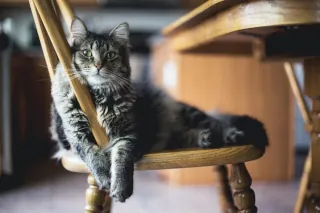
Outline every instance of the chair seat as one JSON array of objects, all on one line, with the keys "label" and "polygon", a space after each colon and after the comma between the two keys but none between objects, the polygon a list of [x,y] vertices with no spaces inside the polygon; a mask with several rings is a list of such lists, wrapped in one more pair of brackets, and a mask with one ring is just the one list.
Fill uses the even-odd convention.
[{"label": "chair seat", "polygon": [[[259,158],[264,155],[265,150],[258,149],[250,145],[243,146],[228,147],[216,149],[194,149],[182,150],[166,151],[155,153],[145,155],[136,165],[136,170],[156,170],[169,169],[182,168],[199,167],[219,165],[232,164],[241,163],[251,161]],[[72,172],[81,173],[89,173],[87,168],[83,161],[81,161],[78,157],[72,156],[66,156],[62,158],[62,164],[65,169]]]}]

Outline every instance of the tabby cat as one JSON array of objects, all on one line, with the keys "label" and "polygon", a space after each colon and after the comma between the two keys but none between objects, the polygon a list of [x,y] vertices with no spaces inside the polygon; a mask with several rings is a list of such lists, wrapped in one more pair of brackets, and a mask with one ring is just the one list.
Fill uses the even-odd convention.
[{"label": "tabby cat", "polygon": [[72,22],[70,29],[70,44],[72,55],[72,78],[78,78],[80,82],[88,87],[94,101],[100,125],[105,129],[110,139],[109,147],[101,148],[96,145],[86,116],[81,109],[71,88],[61,64],[57,65],[55,76],[53,80],[51,93],[53,98],[51,132],[53,139],[58,142],[59,151],[56,157],[61,157],[62,151],[74,153],[84,161],[97,182],[100,188],[109,190],[111,197],[118,201],[123,202],[133,194],[133,181],[134,163],[140,160],[144,154],[165,149],[173,149],[190,147],[215,148],[227,145],[241,145],[250,142],[256,147],[264,149],[268,143],[268,139],[262,123],[255,119],[248,116],[240,116],[217,113],[210,115],[196,108],[174,100],[166,94],[149,83],[136,83],[130,81],[129,47],[129,27],[127,23],[123,23],[117,26],[108,34],[97,34],[88,30],[83,22],[77,16]]}]

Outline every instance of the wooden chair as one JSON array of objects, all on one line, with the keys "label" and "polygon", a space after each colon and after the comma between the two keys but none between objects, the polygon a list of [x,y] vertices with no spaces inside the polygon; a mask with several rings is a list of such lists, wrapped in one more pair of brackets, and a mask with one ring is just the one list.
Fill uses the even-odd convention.
[{"label": "wooden chair", "polygon": [[[303,96],[302,90],[298,83],[297,78],[297,77],[292,66],[288,61],[284,65],[285,71],[286,73],[295,98],[304,121],[305,122],[306,130],[310,132],[311,133],[312,120],[305,100]],[[310,151],[306,159],[300,183],[300,185],[296,202],[294,209],[294,213],[302,213],[304,208],[306,199],[308,194],[308,187],[310,183],[309,180],[310,180],[311,162],[311,154]]]},{"label": "wooden chair", "polygon": [[[250,188],[252,180],[246,168],[245,163],[259,158],[264,154],[264,150],[260,150],[249,145],[243,146],[216,149],[196,150],[184,150],[156,153],[146,155],[136,166],[136,170],[152,170],[210,166],[218,165],[217,170],[219,183],[220,199],[223,212],[247,212],[254,213],[258,211],[255,205],[255,196],[254,191]],[[37,30],[39,36],[51,79],[54,74],[54,69],[57,63],[56,54],[65,71],[70,75],[71,56],[68,44],[63,31],[62,26],[58,18],[61,12],[68,26],[70,25],[74,14],[66,0],[29,0],[30,5]],[[96,141],[99,146],[105,146],[108,141],[108,138],[104,130],[99,126],[96,116],[96,112],[87,88],[82,86],[77,79],[69,79],[70,82],[82,109],[86,114],[89,120]],[[91,213],[110,212],[111,208],[111,200],[108,196],[107,192],[99,190],[93,177],[89,174],[88,181],[89,187],[86,193],[86,202],[85,213]],[[64,168],[72,172],[85,173],[89,173],[83,162],[71,157],[63,157],[62,162]],[[231,176],[230,180],[233,191],[233,199],[228,179],[226,164],[231,164]],[[235,205],[233,203],[234,199]]]},{"label": "wooden chair", "polygon": [[[311,123],[307,120],[307,128],[311,135],[310,152],[305,168],[306,175],[302,178],[297,203],[295,209],[295,213],[301,212],[304,199],[304,206],[307,213],[316,213],[320,212],[320,154],[320,54],[319,49],[320,21],[319,17],[320,5],[320,0],[310,0],[306,1],[296,0],[279,0],[275,1],[263,0],[252,0],[234,1],[228,0],[210,1],[208,0],[198,7],[177,20],[165,28],[162,32],[170,43],[174,51],[184,52],[220,54],[239,55],[253,56],[260,61],[266,61],[279,60],[290,61],[294,60],[303,61],[304,71],[304,94],[309,97],[312,103],[310,111],[310,119]],[[308,185],[308,195],[305,200],[307,187]]]}]

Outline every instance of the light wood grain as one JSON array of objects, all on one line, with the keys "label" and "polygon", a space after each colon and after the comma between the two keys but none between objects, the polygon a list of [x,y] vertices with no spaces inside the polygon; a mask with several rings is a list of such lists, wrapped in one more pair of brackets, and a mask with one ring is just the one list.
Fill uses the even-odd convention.
[{"label": "light wood grain", "polygon": [[86,191],[86,200],[85,213],[102,213],[104,206],[105,201],[105,197],[107,193],[103,190],[100,190],[97,185],[97,184],[92,175],[89,175],[88,178],[88,182],[89,186],[87,190]]},{"label": "light wood grain", "polygon": [[68,27],[68,29],[71,25],[71,23],[72,21],[75,16],[75,14],[73,10],[70,5],[69,1],[67,0],[56,0],[57,4],[59,7],[62,15]]},{"label": "light wood grain", "polygon": [[[244,39],[252,39],[254,38],[243,34],[238,34],[239,31],[243,31],[255,28],[265,28],[276,27],[282,25],[299,25],[319,23],[320,19],[318,12],[320,8],[320,0],[311,0],[307,1],[295,0],[279,0],[275,1],[257,0],[255,1],[246,1],[241,4],[238,0],[236,5],[230,6],[226,9],[222,11],[219,10],[215,11],[215,8],[224,1],[209,1],[198,8],[187,14],[176,22],[164,29],[163,34],[170,38],[174,49],[181,51],[187,50],[206,45],[214,41],[219,41],[220,39],[231,41],[241,41]],[[199,18],[200,14],[207,14],[207,13],[211,15],[209,17]]]},{"label": "light wood grain", "polygon": [[[71,74],[71,55],[69,46],[66,39],[59,29],[62,28],[60,23],[55,14],[52,5],[46,0],[30,0],[30,4],[34,3],[43,23],[52,43],[54,48],[63,67],[66,73],[70,83],[74,91],[81,108],[84,112],[88,118],[91,128],[93,134],[95,138],[97,143],[101,146],[105,146],[108,142],[108,138],[105,131],[99,124],[97,120],[97,116],[95,108],[93,104],[91,96],[87,88],[81,84],[78,80],[74,78],[70,78]],[[40,26],[37,26],[37,29],[40,29]]]},{"label": "light wood grain", "polygon": [[164,28],[162,32],[167,35],[175,32],[184,27],[188,27],[196,25],[196,24],[205,19],[213,14],[215,14],[233,5],[236,5],[244,1],[242,0],[216,0],[212,1],[207,1],[202,4],[185,15],[176,20],[168,26]]},{"label": "light wood grain", "polygon": [[292,91],[297,102],[299,109],[306,124],[311,124],[311,119],[306,101],[304,98],[302,90],[299,85],[298,82],[297,77],[295,74],[292,64],[288,62],[285,62],[284,65],[285,71],[287,75]]},{"label": "light wood grain", "polygon": [[[264,153],[264,151],[257,149],[252,146],[239,146],[235,147],[231,147],[216,149],[198,150],[200,149],[194,150],[170,151],[145,155],[141,161],[137,163],[135,169],[138,170],[153,170],[172,169],[177,168],[200,167],[218,165],[225,164],[229,164],[245,162],[251,161],[260,158]],[[73,172],[84,173],[89,173],[84,163],[78,158],[71,156],[66,156],[62,159],[62,163],[65,169]]]},{"label": "light wood grain", "polygon": [[308,194],[308,190],[310,182],[311,161],[311,149],[305,161],[305,162],[302,175],[300,179],[299,187],[298,192],[297,199],[294,208],[294,213],[302,213],[304,208],[305,202],[307,198]]},{"label": "light wood grain", "polygon": [[51,43],[47,33],[45,29],[37,11],[33,2],[31,0],[30,3],[31,10],[35,24],[37,28],[37,32],[39,37],[41,46],[44,56],[45,60],[48,70],[50,78],[51,79],[53,79],[57,62],[57,57],[55,53],[54,49]]}]

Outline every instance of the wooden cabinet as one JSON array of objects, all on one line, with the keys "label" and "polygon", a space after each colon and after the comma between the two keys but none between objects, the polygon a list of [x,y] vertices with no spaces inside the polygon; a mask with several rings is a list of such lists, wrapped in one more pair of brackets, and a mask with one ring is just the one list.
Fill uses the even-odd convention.
[{"label": "wooden cabinet", "polygon": [[[276,180],[290,180],[293,176],[294,172],[293,167],[294,160],[293,131],[293,100],[286,76],[281,62],[261,63],[254,59],[249,57],[239,56],[231,56],[207,54],[179,53],[171,51],[169,44],[163,42],[153,46],[152,61],[152,68],[154,80],[176,98],[196,106],[204,110],[219,109],[223,111],[240,114],[248,114],[256,117],[265,123],[269,136],[271,144],[264,157],[256,161],[248,162],[248,168],[254,180],[263,180],[267,181]],[[211,166],[206,168],[196,168],[169,170],[161,171],[169,182],[177,184],[206,184],[214,182],[213,175]]]}]

